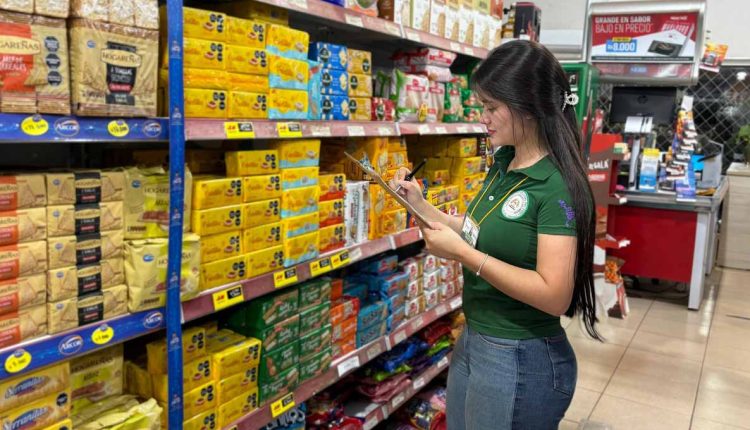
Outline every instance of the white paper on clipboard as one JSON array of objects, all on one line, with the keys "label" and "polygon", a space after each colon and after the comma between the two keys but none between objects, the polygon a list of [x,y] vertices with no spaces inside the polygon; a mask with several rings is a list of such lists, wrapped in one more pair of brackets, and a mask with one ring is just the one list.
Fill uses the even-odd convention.
[{"label": "white paper on clipboard", "polygon": [[379,185],[387,191],[390,195],[394,197],[399,204],[406,208],[408,212],[415,216],[418,220],[426,226],[429,226],[429,221],[408,202],[404,197],[399,194],[384,181],[381,176],[370,167],[365,165],[350,154],[346,152],[343,153],[365,173],[369,176]]}]

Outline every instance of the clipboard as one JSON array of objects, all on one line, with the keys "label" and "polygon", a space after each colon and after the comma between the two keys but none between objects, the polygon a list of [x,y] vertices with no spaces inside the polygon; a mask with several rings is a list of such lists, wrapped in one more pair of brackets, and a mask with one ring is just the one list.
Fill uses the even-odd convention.
[{"label": "clipboard", "polygon": [[423,225],[429,228],[430,222],[418,211],[402,196],[399,194],[384,181],[382,177],[369,166],[364,164],[348,153],[344,152],[345,155],[358,167],[369,176],[389,194],[411,214],[417,218]]}]

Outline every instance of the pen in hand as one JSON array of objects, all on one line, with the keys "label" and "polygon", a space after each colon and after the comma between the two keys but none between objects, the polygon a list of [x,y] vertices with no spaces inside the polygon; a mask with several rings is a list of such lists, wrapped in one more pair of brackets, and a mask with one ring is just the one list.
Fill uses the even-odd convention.
[{"label": "pen in hand", "polygon": [[[423,159],[411,172],[404,177],[404,181],[408,182],[411,181],[418,171],[425,165],[427,160]],[[395,191],[398,192],[402,187],[400,184]]]}]

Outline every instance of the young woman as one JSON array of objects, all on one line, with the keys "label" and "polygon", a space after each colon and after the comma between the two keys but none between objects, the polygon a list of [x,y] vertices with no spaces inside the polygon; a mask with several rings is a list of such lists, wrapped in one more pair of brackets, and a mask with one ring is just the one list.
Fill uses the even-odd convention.
[{"label": "young woman", "polygon": [[574,352],[560,324],[560,316],[580,313],[589,334],[598,339],[592,271],[595,219],[593,198],[580,152],[581,140],[574,112],[576,98],[558,61],[547,49],[536,43],[516,40],[497,47],[475,70],[471,83],[484,105],[482,121],[487,127],[495,159],[482,188],[462,219],[443,214],[426,202],[416,181],[404,182],[407,169],[401,169],[393,181],[403,195],[432,222],[421,230],[430,253],[461,262],[464,268],[463,304],[468,326],[455,346],[448,379],[448,430],[556,429],[571,401],[577,380],[577,365]]}]

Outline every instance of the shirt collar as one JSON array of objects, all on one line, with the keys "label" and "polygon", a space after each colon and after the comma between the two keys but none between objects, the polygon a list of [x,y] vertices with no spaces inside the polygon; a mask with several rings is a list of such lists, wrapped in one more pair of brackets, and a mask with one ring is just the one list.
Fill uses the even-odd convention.
[{"label": "shirt collar", "polygon": [[[555,172],[556,168],[549,156],[549,154],[531,166],[513,171],[526,175],[533,179],[541,181],[545,180]],[[508,145],[497,148],[494,154],[494,159],[503,173],[507,173],[508,167],[515,155],[515,147]]]}]

